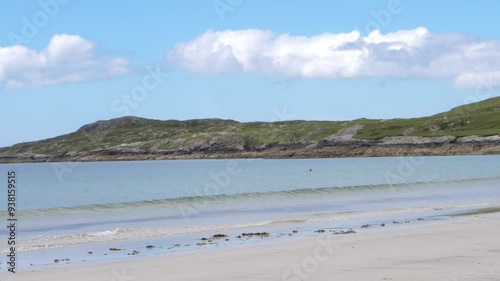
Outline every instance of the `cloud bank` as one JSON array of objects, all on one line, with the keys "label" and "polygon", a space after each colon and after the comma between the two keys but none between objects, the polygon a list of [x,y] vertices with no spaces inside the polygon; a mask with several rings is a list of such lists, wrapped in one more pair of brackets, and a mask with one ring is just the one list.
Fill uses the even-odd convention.
[{"label": "cloud bank", "polygon": [[46,85],[73,82],[81,82],[96,79],[104,79],[121,75],[128,73],[130,69],[128,61],[122,58],[114,58],[102,60],[96,57],[94,43],[76,35],[56,34],[51,39],[46,48],[39,52],[20,45],[5,47],[0,47],[0,83],[4,83],[7,89],[34,87]]},{"label": "cloud bank", "polygon": [[466,88],[489,87],[500,87],[500,40],[482,40],[469,35],[458,33],[450,33],[434,34],[423,26],[415,29],[383,34],[376,30],[363,37],[358,30],[347,33],[326,33],[310,37],[285,34],[276,34],[270,31],[255,29],[216,31],[209,30],[193,40],[177,44],[167,55],[168,60],[179,67],[193,72],[212,75],[228,73],[252,73],[303,78],[325,78],[330,79],[384,77],[450,80],[455,87]]}]

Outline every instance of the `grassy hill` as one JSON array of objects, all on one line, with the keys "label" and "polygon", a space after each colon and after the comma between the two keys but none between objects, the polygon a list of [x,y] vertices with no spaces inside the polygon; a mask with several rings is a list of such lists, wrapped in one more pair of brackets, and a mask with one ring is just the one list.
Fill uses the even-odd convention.
[{"label": "grassy hill", "polygon": [[46,140],[20,144],[0,149],[2,155],[34,154],[39,155],[51,155],[76,154],[106,149],[151,150],[184,150],[195,151],[209,148],[215,150],[219,149],[240,150],[265,149],[281,144],[308,143],[323,140],[337,136],[350,128],[357,128],[352,134],[353,139],[368,140],[379,140],[385,137],[406,136],[434,137],[445,136],[483,136],[500,135],[500,97],[498,97],[476,103],[458,107],[446,112],[423,118],[379,120],[361,119],[350,121],[307,121],[257,122],[241,123],[233,120],[207,119],[181,121],[173,120],[163,121],[132,117],[124,117],[85,125],[75,132]]},{"label": "grassy hill", "polygon": [[447,112],[438,114],[428,117],[409,119],[393,119],[385,121],[379,120],[364,120],[359,122],[365,124],[364,129],[355,137],[366,139],[379,139],[388,136],[399,136],[404,134],[405,130],[412,131],[409,135],[426,137],[447,135],[459,137],[475,135],[482,136],[496,135],[500,134],[500,96],[480,102],[457,107]]}]

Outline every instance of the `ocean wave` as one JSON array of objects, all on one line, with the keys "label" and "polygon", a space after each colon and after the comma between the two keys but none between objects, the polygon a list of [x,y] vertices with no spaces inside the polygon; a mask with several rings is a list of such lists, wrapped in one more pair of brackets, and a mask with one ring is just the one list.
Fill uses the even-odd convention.
[{"label": "ocean wave", "polygon": [[[19,240],[17,251],[27,251],[48,249],[92,244],[96,244],[131,240],[163,238],[167,237],[176,236],[193,235],[197,233],[212,232],[217,232],[266,226],[273,223],[273,221],[259,221],[254,222],[235,224],[224,224],[200,226],[201,225],[195,225],[168,227],[153,227],[131,228],[117,228],[109,230],[72,234],[45,236],[39,236],[24,240]],[[7,253],[9,250],[0,250],[0,254]]]},{"label": "ocean wave", "polygon": [[[27,251],[93,244],[107,243],[131,240],[140,240],[182,236],[195,235],[199,233],[224,233],[263,227],[267,229],[271,227],[286,225],[295,226],[310,223],[348,221],[357,219],[378,218],[376,220],[392,218],[399,215],[412,216],[416,216],[423,213],[446,212],[459,209],[480,209],[491,205],[495,206],[500,204],[500,199],[493,202],[463,202],[456,204],[437,204],[430,206],[418,206],[402,208],[394,208],[364,211],[353,211],[299,215],[281,219],[257,221],[242,223],[203,225],[189,225],[154,227],[118,228],[106,230],[71,234],[47,236],[38,236],[28,239],[19,241],[18,251]],[[1,250],[0,254],[6,253],[8,250]]]},{"label": "ocean wave", "polygon": [[[305,188],[290,190],[262,192],[253,192],[233,194],[222,194],[202,196],[192,196],[139,201],[104,204],[94,204],[31,210],[27,210],[20,212],[19,216],[44,215],[53,215],[88,212],[107,212],[117,210],[123,210],[127,211],[136,209],[156,207],[168,208],[199,204],[226,203],[230,201],[248,200],[281,199],[300,198],[306,196],[319,196],[341,194],[346,194],[355,192],[364,193],[382,191],[397,191],[420,188],[426,186],[458,183],[470,183],[495,180],[500,180],[500,176],[493,178],[474,179],[445,181],[417,182],[396,184],[392,185],[385,184],[377,185],[364,185],[333,187]],[[1,216],[6,215],[6,211],[1,211]]]}]

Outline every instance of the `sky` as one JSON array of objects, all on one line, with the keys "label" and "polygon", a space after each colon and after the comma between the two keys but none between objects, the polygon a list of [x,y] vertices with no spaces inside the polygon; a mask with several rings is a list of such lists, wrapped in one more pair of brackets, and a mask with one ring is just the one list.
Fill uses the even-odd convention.
[{"label": "sky", "polygon": [[500,20],[498,16],[500,1],[362,0],[355,1],[291,0],[230,0],[136,1],[59,0],[13,1],[3,0],[0,18],[0,147],[48,138],[75,131],[84,124],[125,116],[135,116],[162,120],[175,119],[220,118],[241,121],[332,120],[407,118],[433,115],[459,105],[500,96]]}]

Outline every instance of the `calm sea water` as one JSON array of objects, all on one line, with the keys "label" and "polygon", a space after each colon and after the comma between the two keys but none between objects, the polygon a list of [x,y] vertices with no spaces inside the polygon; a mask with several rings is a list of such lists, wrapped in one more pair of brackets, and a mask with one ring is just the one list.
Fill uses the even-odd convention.
[{"label": "calm sea water", "polygon": [[[170,237],[187,237],[203,233],[242,231],[288,226],[296,228],[316,224],[345,227],[360,219],[368,220],[378,218],[395,219],[472,208],[480,208],[499,205],[500,197],[500,156],[459,156],[451,157],[366,158],[287,160],[195,160],[23,164],[0,164],[2,198],[7,198],[7,170],[16,170],[18,182],[17,192],[18,216],[18,251],[23,252],[123,241],[148,240]],[[6,220],[7,213],[4,207],[0,213],[2,221]],[[2,254],[6,252],[2,246]]]}]

